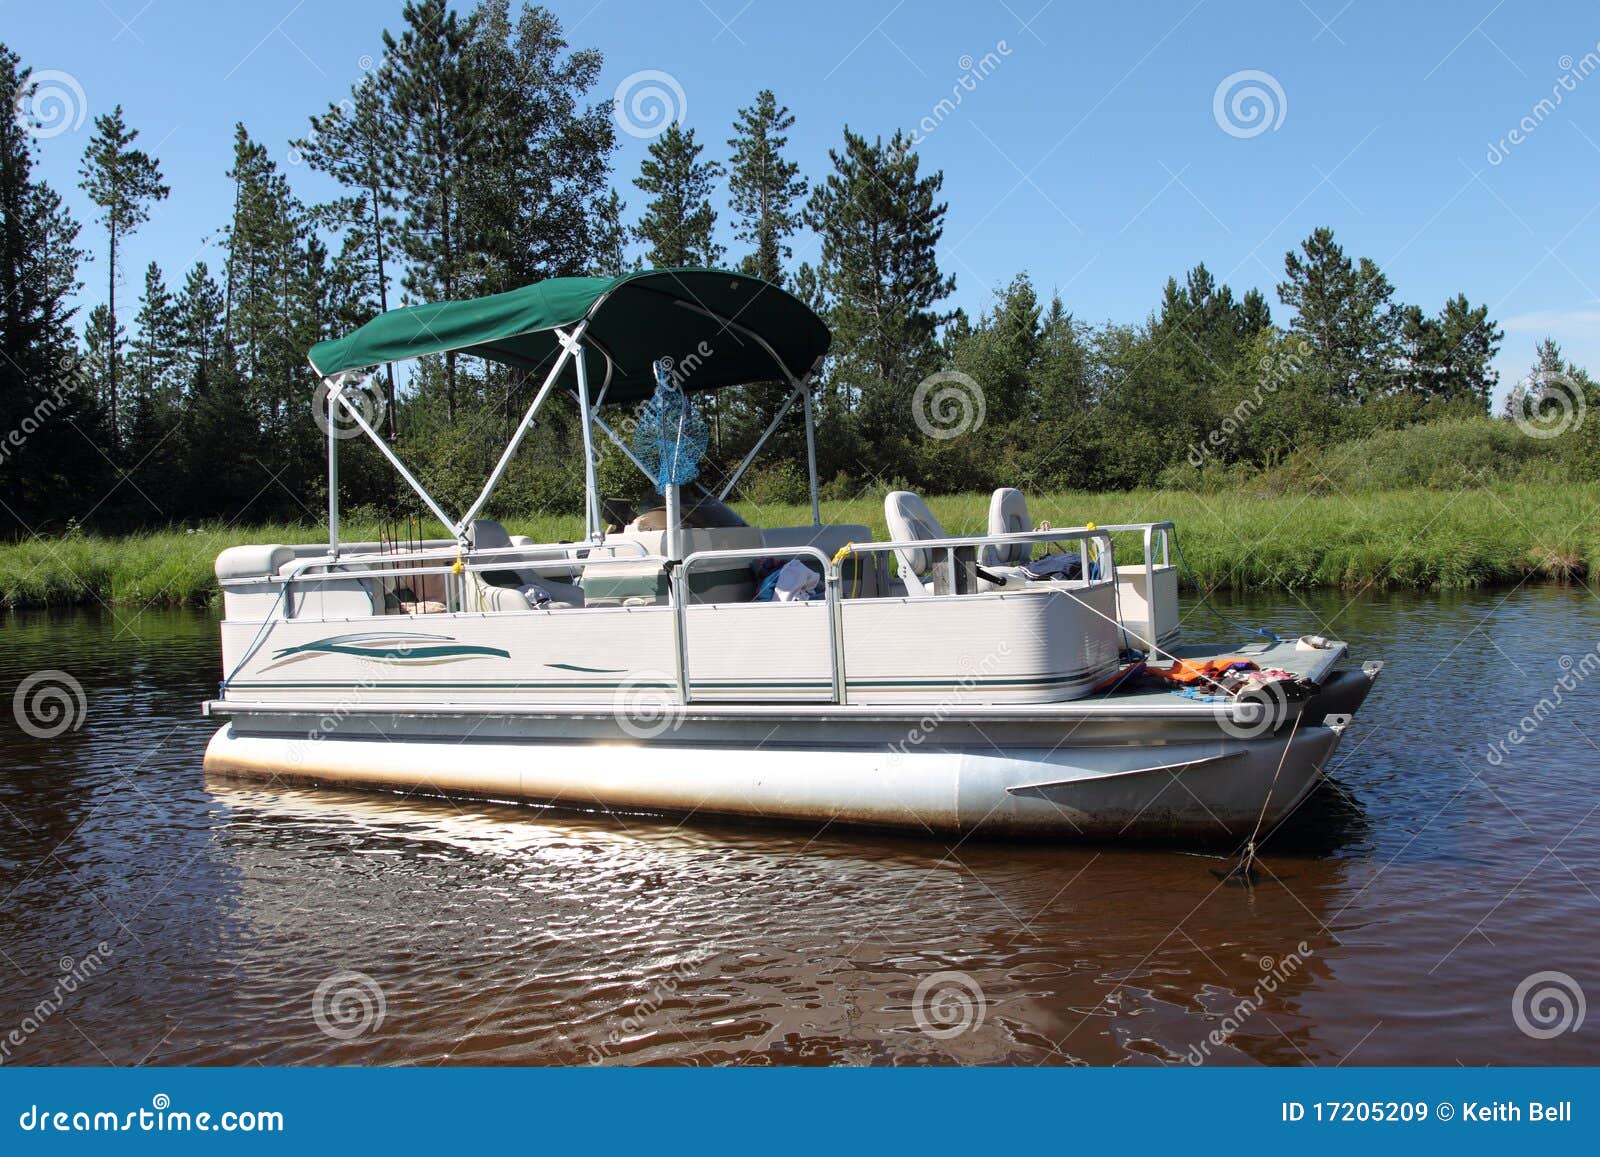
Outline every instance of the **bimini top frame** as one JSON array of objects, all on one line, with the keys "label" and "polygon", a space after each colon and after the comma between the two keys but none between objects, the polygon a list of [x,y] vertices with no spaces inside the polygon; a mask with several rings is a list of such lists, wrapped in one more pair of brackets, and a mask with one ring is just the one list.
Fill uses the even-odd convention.
[{"label": "bimini top frame", "polygon": [[[462,542],[570,361],[573,394],[580,407],[585,458],[586,532],[591,541],[603,537],[591,430],[595,424],[621,446],[621,439],[595,413],[603,402],[636,404],[655,389],[654,363],[671,358],[674,383],[689,393],[781,380],[795,391],[757,445],[758,451],[797,397],[804,403],[813,521],[819,521],[813,404],[807,380],[831,345],[831,333],[812,310],[788,292],[754,277],[712,269],[649,270],[618,278],[557,278],[481,299],[414,306],[387,312],[342,338],[316,344],[309,352],[309,362],[328,385],[330,410],[342,410],[367,435],[452,535]],[[374,429],[349,395],[369,369],[383,363],[450,352],[465,353],[544,375],[542,384],[477,498],[459,518],[450,518]],[[337,423],[328,421],[330,551],[338,554]],[[598,395],[591,395],[585,354],[590,349],[604,358],[605,370]],[[735,482],[755,455],[753,450],[732,477]]]}]

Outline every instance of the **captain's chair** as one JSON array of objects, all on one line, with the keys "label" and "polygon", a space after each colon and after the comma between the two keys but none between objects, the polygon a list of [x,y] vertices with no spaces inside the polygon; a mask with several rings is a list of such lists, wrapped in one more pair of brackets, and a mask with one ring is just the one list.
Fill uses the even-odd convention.
[{"label": "captain's chair", "polygon": [[[1032,529],[1025,497],[1017,488],[998,488],[992,493],[988,516],[988,534],[993,535],[1026,533]],[[1023,565],[1030,560],[1033,549],[1032,542],[987,545],[983,550],[983,565],[990,568]]]},{"label": "captain's chair", "polygon": [[[912,541],[933,540],[948,537],[944,529],[920,496],[909,491],[893,491],[885,497],[885,517],[890,539],[896,541]],[[933,572],[935,560],[933,551],[904,548],[895,550],[898,576],[911,596],[928,596],[934,593]]]},{"label": "captain's chair", "polygon": [[[894,491],[885,497],[885,517],[891,539],[898,541],[927,541],[950,537],[919,495],[905,491]],[[1030,580],[1020,567],[1031,555],[1031,543],[988,546],[983,549],[980,566],[997,581],[979,576],[977,590],[990,592],[1027,584]],[[930,596],[935,593],[934,573],[941,551],[903,548],[895,551],[898,575],[911,597]],[[996,491],[991,503],[989,533],[1021,533],[1029,530],[1025,503],[1019,491]],[[1002,519],[996,523],[997,510]],[[1020,519],[1015,526],[1011,520]]]}]

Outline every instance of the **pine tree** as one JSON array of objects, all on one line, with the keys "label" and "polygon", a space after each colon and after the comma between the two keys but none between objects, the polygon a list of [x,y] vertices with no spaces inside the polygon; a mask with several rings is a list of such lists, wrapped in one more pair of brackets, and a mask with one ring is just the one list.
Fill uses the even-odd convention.
[{"label": "pine tree", "polygon": [[[330,332],[327,254],[308,214],[265,149],[240,125],[236,130],[234,165],[229,173],[236,186],[236,212],[224,233],[228,272],[225,340],[233,366],[242,379],[236,420],[254,420],[265,438],[260,463],[272,471],[285,470],[305,479],[320,478],[321,436],[309,413],[315,379],[306,361],[306,349]],[[276,490],[266,501],[289,497]]]},{"label": "pine tree", "polygon": [[935,335],[946,316],[934,308],[954,290],[955,279],[941,275],[935,258],[947,205],[936,200],[943,183],[943,173],[920,176],[918,156],[899,132],[886,146],[881,138],[871,143],[846,128],[844,151],[829,150],[834,170],[814,192],[808,205],[808,221],[822,237],[821,285],[833,304],[830,313],[840,357],[860,364],[878,381],[909,383],[921,379],[936,354]]},{"label": "pine tree", "polygon": [[947,205],[937,200],[943,181],[942,173],[920,176],[918,156],[900,132],[886,145],[880,138],[872,142],[846,128],[844,150],[829,150],[834,169],[814,191],[807,206],[807,221],[822,237],[820,284],[830,302],[829,316],[839,370],[859,392],[863,436],[874,443],[889,444],[904,437],[911,388],[938,362],[937,331],[947,317],[936,308],[955,288],[954,278],[940,274],[936,253]]},{"label": "pine tree", "polygon": [[1500,380],[1492,364],[1505,334],[1488,316],[1488,306],[1472,307],[1463,293],[1446,300],[1438,320],[1441,344],[1439,395],[1447,399],[1469,399],[1478,402],[1487,412],[1492,393]]},{"label": "pine tree", "polygon": [[593,276],[614,277],[621,276],[632,268],[626,254],[628,229],[621,219],[627,205],[614,190],[609,190],[607,196],[595,202],[592,212],[594,240],[594,255],[588,271]]},{"label": "pine tree", "polygon": [[715,179],[723,173],[719,163],[699,161],[703,147],[695,141],[693,128],[685,131],[674,122],[649,145],[648,155],[634,184],[651,198],[635,230],[636,238],[650,247],[645,256],[646,266],[665,268],[718,265],[725,250],[714,241],[716,214],[710,199]]},{"label": "pine tree", "polygon": [[[0,529],[0,533],[17,534],[31,532],[72,491],[96,490],[106,462],[91,442],[100,433],[97,401],[81,378],[71,299],[80,287],[75,269],[85,254],[75,244],[80,229],[53,188],[33,174],[33,141],[21,116],[0,116]],[[12,94],[26,90],[29,74],[15,54],[0,43],[0,89]]]},{"label": "pine tree", "polygon": [[[333,177],[351,193],[319,208],[319,219],[344,232],[344,263],[355,279],[357,299],[373,301],[376,312],[386,312],[395,241],[397,197],[390,176],[398,164],[396,136],[384,105],[380,78],[368,74],[355,84],[350,98],[332,105],[321,116],[311,118],[311,135],[292,145],[312,167]],[[388,433],[391,440],[397,435],[394,368],[385,366]],[[358,316],[344,316],[345,322],[359,325],[372,315]]]},{"label": "pine tree", "polygon": [[176,407],[179,322],[177,303],[167,287],[158,264],[152,261],[146,269],[144,286],[128,356],[132,399],[127,441],[130,460],[149,469],[148,457],[167,440],[167,436],[181,415]]},{"label": "pine tree", "polygon": [[1286,279],[1277,288],[1281,300],[1296,311],[1290,330],[1304,337],[1333,400],[1360,401],[1389,391],[1402,318],[1389,281],[1372,261],[1364,257],[1354,264],[1334,240],[1330,228],[1316,229],[1302,244],[1300,254],[1290,250],[1285,259]]},{"label": "pine tree", "polygon": [[[120,104],[111,113],[95,117],[95,133],[86,150],[80,171],[81,187],[102,213],[100,220],[108,231],[107,303],[113,322],[116,316],[116,295],[119,242],[148,220],[151,203],[168,197],[169,189],[162,179],[159,163],[133,145],[139,132],[126,126]],[[120,437],[118,405],[118,370],[120,354],[116,339],[107,348],[107,384],[111,434],[114,444]]]},{"label": "pine tree", "polygon": [[590,208],[606,187],[616,137],[610,102],[585,101],[601,70],[602,55],[595,49],[569,50],[557,18],[543,7],[525,6],[513,24],[507,0],[485,0],[472,16],[466,62],[480,86],[487,115],[471,144],[474,160],[464,192],[463,224],[484,261],[483,290],[489,292],[514,288],[546,278],[581,274],[594,262],[598,240]]},{"label": "pine tree", "polygon": [[[401,206],[404,212],[402,246],[409,264],[402,284],[408,293],[419,300],[450,300],[469,294],[475,258],[463,221],[466,187],[473,171],[474,148],[496,111],[488,101],[468,55],[472,28],[443,0],[408,0],[402,14],[405,26],[399,37],[384,32],[387,65],[380,73],[384,102],[395,126]],[[446,419],[453,424],[457,407],[456,354],[444,354]]]},{"label": "pine tree", "polygon": [[740,261],[741,270],[775,284],[783,284],[783,261],[793,253],[786,239],[798,228],[802,215],[797,206],[807,196],[808,184],[799,174],[799,166],[782,156],[794,118],[787,108],[778,105],[772,90],[761,90],[753,106],[740,109],[734,126],[735,134],[727,142],[732,152],[728,180],[730,201],[736,220],[736,236],[755,248]]}]

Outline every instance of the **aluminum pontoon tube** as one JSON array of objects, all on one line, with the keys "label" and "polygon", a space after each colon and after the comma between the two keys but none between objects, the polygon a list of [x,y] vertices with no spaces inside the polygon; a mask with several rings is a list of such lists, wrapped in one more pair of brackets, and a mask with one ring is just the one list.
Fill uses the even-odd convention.
[{"label": "aluminum pontoon tube", "polygon": [[1246,743],[1213,739],[1145,747],[1135,745],[1039,747],[931,742],[924,746],[771,743],[761,749],[664,734],[655,738],[578,742],[552,733],[540,738],[422,737],[324,738],[249,732],[232,723],[212,737],[205,759],[207,773],[260,779],[494,799],[633,813],[703,814],[900,828],[926,833],[982,833],[1076,839],[1235,839],[1252,831],[1266,806],[1268,825],[1290,812],[1316,784],[1342,735],[1343,725],[1307,727]]}]

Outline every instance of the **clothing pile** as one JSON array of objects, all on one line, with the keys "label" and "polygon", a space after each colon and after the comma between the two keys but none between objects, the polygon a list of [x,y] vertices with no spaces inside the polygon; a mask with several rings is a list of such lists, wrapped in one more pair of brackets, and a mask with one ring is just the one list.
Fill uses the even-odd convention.
[{"label": "clothing pile", "polygon": [[784,563],[774,559],[761,559],[751,566],[757,578],[763,580],[754,601],[808,601],[823,597],[825,592],[823,576],[811,559],[794,558]]},{"label": "clothing pile", "polygon": [[1082,559],[1079,553],[1063,553],[1050,555],[1024,563],[1019,568],[1029,581],[1046,581],[1079,579],[1082,575]]},{"label": "clothing pile", "polygon": [[1261,668],[1251,660],[1239,658],[1222,658],[1199,661],[1178,659],[1167,667],[1147,666],[1143,673],[1152,684],[1171,688],[1178,694],[1207,701],[1219,701],[1238,697],[1271,685],[1281,685],[1286,692],[1299,679],[1294,673],[1278,668]]}]

